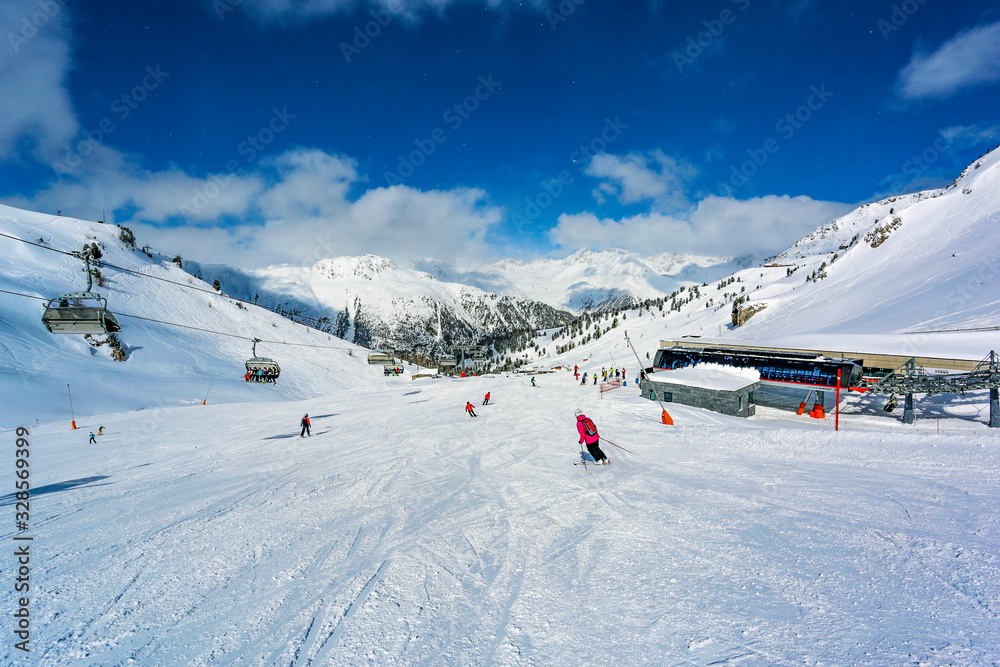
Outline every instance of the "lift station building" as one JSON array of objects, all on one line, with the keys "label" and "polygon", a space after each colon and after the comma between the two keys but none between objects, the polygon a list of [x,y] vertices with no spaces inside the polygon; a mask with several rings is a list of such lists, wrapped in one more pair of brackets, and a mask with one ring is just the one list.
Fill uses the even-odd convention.
[{"label": "lift station building", "polygon": [[703,364],[695,366],[668,370],[647,370],[645,378],[640,381],[640,387],[645,397],[667,403],[676,403],[711,410],[719,413],[747,418],[755,414],[754,392],[760,388],[760,373],[754,368],[737,368],[714,364]]}]

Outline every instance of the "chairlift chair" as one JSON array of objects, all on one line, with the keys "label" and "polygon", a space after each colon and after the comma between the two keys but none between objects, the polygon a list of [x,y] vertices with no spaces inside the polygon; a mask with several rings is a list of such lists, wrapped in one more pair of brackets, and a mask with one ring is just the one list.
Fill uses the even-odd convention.
[{"label": "chairlift chair", "polygon": [[486,353],[485,349],[479,348],[481,349],[474,350],[471,357],[473,362],[479,364],[486,362]]},{"label": "chairlift chair", "polygon": [[444,366],[453,366],[457,365],[457,357],[454,355],[446,355],[439,358],[439,365]]},{"label": "chairlift chair", "polygon": [[368,363],[372,365],[383,364],[394,364],[395,359],[392,353],[384,350],[372,350],[368,356]]},{"label": "chairlift chair", "polygon": [[53,334],[106,334],[120,331],[120,325],[114,316],[107,308],[107,300],[92,291],[95,269],[91,269],[90,260],[95,257],[93,251],[85,245],[83,252],[73,252],[73,256],[84,261],[87,280],[87,291],[65,293],[47,302],[42,318],[43,325]]},{"label": "chairlift chair", "polygon": [[120,331],[120,325],[114,316],[107,308],[107,300],[96,294],[88,291],[62,294],[48,302],[42,317],[43,325],[53,334],[106,334]]},{"label": "chairlift chair", "polygon": [[245,364],[247,372],[252,375],[256,375],[256,371],[260,370],[263,376],[275,380],[280,376],[280,366],[273,359],[256,356],[256,352],[255,347],[257,342],[262,342],[258,339],[253,339],[253,358],[247,360]]}]

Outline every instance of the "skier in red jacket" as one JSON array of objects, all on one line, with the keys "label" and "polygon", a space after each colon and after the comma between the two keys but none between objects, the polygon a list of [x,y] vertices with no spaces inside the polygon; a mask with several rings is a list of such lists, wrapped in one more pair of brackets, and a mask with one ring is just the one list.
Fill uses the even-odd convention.
[{"label": "skier in red jacket", "polygon": [[485,393],[485,397],[482,405],[484,405],[484,406],[488,404],[490,399],[490,392]]},{"label": "skier in red jacket", "polygon": [[474,406],[470,403],[472,402],[467,402],[466,408],[465,408],[468,413],[469,413],[470,417],[475,417],[477,416],[474,411]]},{"label": "skier in red jacket", "polygon": [[300,423],[302,428],[300,435],[300,437],[305,437],[307,433],[311,437],[311,433],[310,429],[311,423],[308,417],[308,414],[305,414]]},{"label": "skier in red jacket", "polygon": [[576,412],[578,433],[580,434],[580,444],[586,443],[588,449],[597,464],[607,465],[610,461],[599,447],[600,436],[592,420],[588,418],[578,409]]}]

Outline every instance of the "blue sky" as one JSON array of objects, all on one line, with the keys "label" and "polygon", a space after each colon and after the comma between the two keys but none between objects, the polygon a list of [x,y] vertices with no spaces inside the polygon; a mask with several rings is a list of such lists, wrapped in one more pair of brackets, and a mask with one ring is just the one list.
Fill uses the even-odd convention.
[{"label": "blue sky", "polygon": [[128,225],[152,245],[201,259],[253,266],[369,252],[405,261],[427,257],[476,263],[505,257],[562,256],[581,248],[762,256],[782,249],[810,230],[864,200],[947,184],[974,158],[1000,141],[1000,9],[993,2],[965,1],[959,10],[935,0],[899,2],[716,0],[708,2],[482,1],[216,0],[149,3],[7,0],[0,8],[0,200],[8,204],[93,219],[102,215]]}]

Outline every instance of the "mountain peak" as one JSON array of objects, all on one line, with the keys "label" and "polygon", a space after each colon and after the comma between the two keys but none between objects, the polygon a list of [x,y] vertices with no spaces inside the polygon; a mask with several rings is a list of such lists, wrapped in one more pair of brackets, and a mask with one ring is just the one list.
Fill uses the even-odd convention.
[{"label": "mountain peak", "polygon": [[318,272],[332,279],[340,279],[350,277],[358,277],[371,281],[376,275],[394,270],[398,268],[396,264],[390,260],[373,254],[365,254],[357,257],[347,256],[320,260],[313,266]]}]

